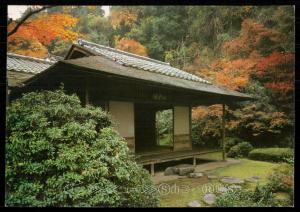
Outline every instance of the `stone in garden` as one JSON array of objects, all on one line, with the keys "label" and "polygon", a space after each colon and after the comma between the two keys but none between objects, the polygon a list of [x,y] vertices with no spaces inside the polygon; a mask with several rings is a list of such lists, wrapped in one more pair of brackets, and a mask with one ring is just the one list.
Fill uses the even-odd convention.
[{"label": "stone in garden", "polygon": [[225,187],[223,186],[219,186],[221,187],[218,187],[218,192],[221,193],[225,193],[229,190]]},{"label": "stone in garden", "polygon": [[165,177],[166,176],[170,175],[174,175],[177,173],[174,172],[174,168],[172,167],[167,167],[164,172]]},{"label": "stone in garden", "polygon": [[235,189],[241,189],[242,187],[238,185],[232,185],[228,188]]},{"label": "stone in garden", "polygon": [[216,195],[211,193],[207,194],[205,194],[203,198],[203,200],[206,204],[210,205],[214,204],[216,199]]},{"label": "stone in garden", "polygon": [[177,174],[181,176],[186,175],[192,172],[194,172],[195,169],[194,166],[193,166],[189,164],[181,164],[173,167],[173,171]]},{"label": "stone in garden", "polygon": [[259,178],[260,177],[253,176],[251,177],[249,177],[244,180],[248,182],[254,183],[258,182]]},{"label": "stone in garden", "polygon": [[188,203],[187,206],[190,207],[201,207],[201,205],[198,201],[194,200],[194,201]]},{"label": "stone in garden", "polygon": [[208,179],[217,179],[218,177],[214,175],[208,175],[208,177],[207,175]]},{"label": "stone in garden", "polygon": [[198,178],[203,176],[203,174],[199,172],[200,173],[189,173],[188,177],[189,176],[191,178]]},{"label": "stone in garden", "polygon": [[244,182],[245,181],[238,178],[232,177],[223,177],[221,180],[221,182],[231,184],[243,184]]}]

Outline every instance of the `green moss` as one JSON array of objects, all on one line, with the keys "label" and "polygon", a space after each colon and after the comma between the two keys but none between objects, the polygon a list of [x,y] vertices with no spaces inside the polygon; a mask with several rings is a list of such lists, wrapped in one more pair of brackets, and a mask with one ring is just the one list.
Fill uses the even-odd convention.
[{"label": "green moss", "polygon": [[214,152],[210,153],[207,153],[200,156],[197,158],[204,160],[213,160],[211,161],[216,160],[222,160],[222,152]]},{"label": "green moss", "polygon": [[[198,201],[204,208],[206,205],[202,200],[205,193],[211,192],[221,183],[216,180],[210,180],[205,177],[193,179],[194,178],[187,178],[170,181],[163,185],[171,188],[169,194],[162,194],[160,191],[160,207],[186,207],[188,203],[194,200]],[[229,166],[216,169],[209,173],[219,176],[230,176],[237,177],[242,179],[253,176],[258,176],[260,184],[266,184],[268,175],[272,172],[272,169],[279,165],[278,164],[267,162],[258,161],[254,161],[246,159],[242,159],[241,163],[235,164]],[[255,188],[255,183],[248,183],[243,187],[248,188]],[[210,157],[219,156],[223,155],[219,152],[215,153],[209,153]],[[160,187],[161,184],[158,186],[161,192],[163,190],[163,186]]]},{"label": "green moss", "polygon": [[257,176],[260,178],[259,182],[264,185],[267,181],[267,177],[271,174],[273,168],[277,167],[279,165],[278,164],[267,162],[260,161],[256,161],[245,159],[241,159],[241,163],[235,164],[225,167],[216,169],[213,173],[214,174],[218,176],[230,176],[240,178],[242,179],[253,176]]}]

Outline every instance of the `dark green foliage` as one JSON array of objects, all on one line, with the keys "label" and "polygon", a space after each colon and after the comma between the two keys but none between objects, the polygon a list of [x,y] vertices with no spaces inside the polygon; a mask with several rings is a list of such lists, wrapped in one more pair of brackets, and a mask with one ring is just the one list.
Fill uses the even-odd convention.
[{"label": "dark green foliage", "polygon": [[149,174],[136,163],[131,155],[124,139],[120,137],[116,131],[112,129],[112,124],[108,115],[99,108],[89,106],[85,108],[81,106],[79,98],[74,95],[70,96],[64,94],[63,90],[47,91],[27,93],[21,98],[13,101],[7,112],[7,123],[6,152],[5,158],[6,162],[6,206],[108,206],[113,207],[117,206],[148,207],[157,206],[158,198],[155,188],[151,182]]},{"label": "dark green foliage", "polygon": [[200,146],[200,147],[204,146],[205,142],[203,139],[201,132],[201,127],[202,127],[200,122],[198,122],[194,121],[192,124],[192,134],[191,136],[193,145]]},{"label": "dark green foliage", "polygon": [[235,137],[225,137],[225,151],[228,152],[231,148],[232,147],[238,144],[239,143],[243,142],[243,140],[239,138]]},{"label": "dark green foliage", "polygon": [[217,116],[209,114],[205,115],[205,116],[198,120],[193,120],[192,123],[192,141],[194,145],[201,147],[206,147],[210,148],[211,147],[213,148],[220,147],[221,129],[221,118]]},{"label": "dark green foliage", "polygon": [[240,189],[242,190],[230,190],[225,194],[217,197],[216,202],[216,206],[219,207],[273,207],[280,206],[274,197],[275,197],[273,193],[266,187],[257,185],[255,191]]},{"label": "dark green foliage", "polygon": [[228,157],[247,157],[249,153],[253,148],[253,146],[248,142],[241,142],[234,146],[230,148],[230,149],[227,154]]},{"label": "dark green foliage", "polygon": [[293,150],[289,148],[258,148],[260,149],[255,149],[250,152],[248,156],[250,159],[257,160],[267,161],[276,162],[283,162],[287,159],[285,158],[289,158],[293,157]]},{"label": "dark green foliage", "polygon": [[234,126],[229,128],[230,133],[238,136],[250,142],[253,146],[260,147],[273,147],[276,145],[280,147],[290,147],[293,141],[292,140],[293,124],[291,120],[288,116],[283,113],[278,111],[272,102],[272,92],[269,91],[258,82],[253,82],[246,87],[243,92],[253,95],[257,98],[255,101],[244,102],[240,104],[240,108],[231,112],[230,114],[231,116],[229,121],[235,122]]}]

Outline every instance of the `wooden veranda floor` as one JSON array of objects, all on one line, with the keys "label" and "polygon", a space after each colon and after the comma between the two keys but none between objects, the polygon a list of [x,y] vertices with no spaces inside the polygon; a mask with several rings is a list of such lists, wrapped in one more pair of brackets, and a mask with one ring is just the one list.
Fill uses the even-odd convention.
[{"label": "wooden veranda floor", "polygon": [[194,150],[176,151],[158,151],[148,152],[136,153],[136,161],[140,164],[145,165],[161,163],[165,162],[174,161],[192,158],[196,159],[197,157],[207,153],[216,152],[222,151],[219,149],[192,149]]}]

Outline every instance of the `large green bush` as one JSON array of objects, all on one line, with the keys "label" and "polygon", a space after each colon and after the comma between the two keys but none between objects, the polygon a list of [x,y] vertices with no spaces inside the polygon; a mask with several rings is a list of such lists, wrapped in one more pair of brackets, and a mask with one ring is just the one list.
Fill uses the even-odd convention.
[{"label": "large green bush", "polygon": [[250,152],[248,157],[251,159],[256,160],[268,161],[277,162],[283,162],[287,159],[285,158],[289,158],[293,157],[293,153],[292,149],[288,148],[258,148],[260,149],[255,149]]},{"label": "large green bush", "polygon": [[247,157],[249,153],[253,148],[253,146],[248,142],[241,142],[234,146],[230,148],[230,149],[227,154],[228,157]]},{"label": "large green bush", "polygon": [[158,194],[151,182],[149,173],[137,164],[129,153],[129,149],[124,141],[112,127],[109,116],[99,108],[89,106],[85,108],[81,106],[79,98],[75,94],[71,96],[64,94],[63,90],[34,92],[23,95],[20,99],[13,101],[7,112],[6,163],[6,206],[104,206],[113,207],[118,206],[131,207],[140,206],[147,207],[158,206]]}]

